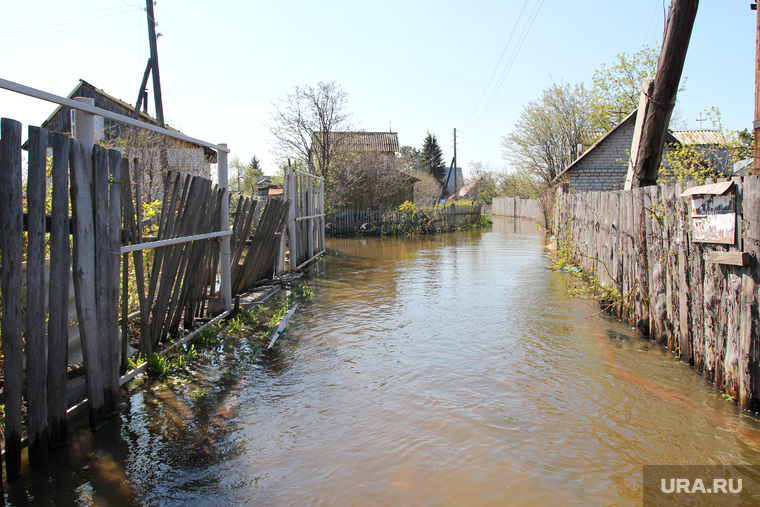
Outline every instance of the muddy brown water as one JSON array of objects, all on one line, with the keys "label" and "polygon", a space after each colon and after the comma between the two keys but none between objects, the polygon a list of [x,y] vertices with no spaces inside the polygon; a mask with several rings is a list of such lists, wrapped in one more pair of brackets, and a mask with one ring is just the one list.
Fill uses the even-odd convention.
[{"label": "muddy brown water", "polygon": [[588,318],[597,311],[595,305],[566,297],[567,276],[550,270],[541,233],[533,223],[498,220],[491,229],[415,238],[353,238],[328,240],[329,253],[312,279],[314,301],[304,304],[263,364],[247,360],[250,344],[229,345],[219,359],[197,367],[193,380],[170,387],[150,383],[131,392],[119,417],[94,435],[84,428],[73,431],[70,446],[43,465],[28,468],[22,478],[5,485],[9,505],[603,505],[636,505],[642,502],[642,467],[646,464],[760,464],[760,421],[724,400],[688,366],[621,323],[605,316]]}]

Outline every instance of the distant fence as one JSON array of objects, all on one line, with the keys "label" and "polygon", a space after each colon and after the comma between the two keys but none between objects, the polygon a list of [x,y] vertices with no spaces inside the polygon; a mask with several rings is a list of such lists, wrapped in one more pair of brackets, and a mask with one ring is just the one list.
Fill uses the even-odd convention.
[{"label": "distant fence", "polygon": [[492,200],[491,214],[495,216],[521,218],[526,218],[539,221],[544,219],[540,201],[535,200],[522,199],[518,197],[499,197]]},{"label": "distant fence", "polygon": [[736,399],[743,408],[757,412],[760,408],[760,262],[760,178],[752,177],[733,179],[736,207],[735,239],[727,245],[695,241],[697,230],[691,223],[689,198],[679,197],[685,189],[695,187],[696,183],[646,187],[632,191],[558,193],[555,210],[555,227],[559,249],[565,250],[580,267],[617,292],[616,300],[608,301],[610,312],[676,353],[721,390]]},{"label": "distant fence", "polygon": [[337,236],[364,234],[369,235],[423,233],[434,233],[454,230],[478,223],[481,218],[481,208],[479,204],[446,204],[420,208],[416,213],[410,214],[400,210],[336,210],[329,214],[327,218],[326,230],[332,235]]}]

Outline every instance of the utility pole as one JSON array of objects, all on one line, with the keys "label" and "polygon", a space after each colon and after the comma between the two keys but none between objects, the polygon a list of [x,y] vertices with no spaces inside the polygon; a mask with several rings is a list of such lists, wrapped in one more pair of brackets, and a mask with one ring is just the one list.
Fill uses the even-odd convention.
[{"label": "utility pole", "polygon": [[753,175],[760,175],[760,87],[760,11],[757,7],[757,2],[751,5],[751,9],[757,11],[756,34],[756,57],[755,68],[756,72],[755,81],[755,102],[753,127],[754,133],[754,146]]},{"label": "utility pole", "polygon": [[143,103],[147,106],[146,88],[148,78],[150,74],[152,66],[152,59],[149,58],[140,87],[137,100],[135,105],[135,109],[133,113],[133,119],[139,119],[140,108]]},{"label": "utility pole", "polygon": [[652,185],[656,183],[668,126],[674,105],[692,30],[698,7],[698,0],[672,0],[667,25],[651,95],[647,97],[647,106],[643,112],[640,108],[637,114],[645,114],[642,133],[635,161],[635,166],[631,180],[626,182],[626,189]]},{"label": "utility pole", "polygon": [[162,101],[158,59],[157,52],[157,41],[155,27],[156,26],[153,5],[155,0],[146,0],[146,6],[150,49],[152,66],[151,66],[153,82],[154,96],[154,100],[156,111],[156,116],[160,127],[165,127]]},{"label": "utility pole", "polygon": [[454,201],[458,200],[457,183],[457,150],[456,131],[455,127],[453,132],[454,140],[454,155],[453,159],[454,171]]}]

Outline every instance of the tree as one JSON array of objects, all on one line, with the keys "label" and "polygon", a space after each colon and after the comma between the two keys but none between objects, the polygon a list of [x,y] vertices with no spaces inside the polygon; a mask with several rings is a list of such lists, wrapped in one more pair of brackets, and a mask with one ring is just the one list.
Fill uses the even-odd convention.
[{"label": "tree", "polygon": [[398,170],[408,173],[418,173],[421,169],[421,153],[419,149],[409,146],[402,146],[400,149],[400,155],[397,161],[397,166]]},{"label": "tree", "polygon": [[445,164],[442,151],[435,136],[428,131],[427,135],[424,140],[420,160],[421,170],[434,176],[438,181],[443,182],[445,175]]},{"label": "tree", "polygon": [[615,63],[609,67],[603,63],[594,73],[592,79],[593,86],[592,91],[595,97],[595,112],[598,116],[597,120],[604,133],[610,130],[637,107],[639,102],[642,80],[648,77],[654,77],[659,55],[659,49],[646,45],[641,50],[631,55],[624,52],[617,55]]},{"label": "tree", "polygon": [[260,167],[260,161],[254,154],[251,160],[248,164],[242,162],[237,156],[233,156],[232,160],[230,161],[229,166],[232,170],[233,177],[231,180],[231,186],[233,190],[239,191],[246,195],[252,196],[256,193],[258,180],[263,176],[263,172]]},{"label": "tree", "polygon": [[676,182],[697,181],[703,184],[708,177],[715,178],[730,177],[736,162],[753,158],[754,137],[752,133],[746,129],[740,132],[727,130],[723,127],[719,108],[714,107],[705,113],[707,118],[711,121],[714,135],[720,142],[707,145],[688,141],[671,145],[672,149],[663,153],[663,162],[659,168],[658,183],[662,184]]},{"label": "tree", "polygon": [[522,170],[542,181],[548,186],[557,175],[583,152],[584,146],[590,146],[593,139],[598,137],[600,128],[595,121],[593,110],[593,95],[582,85],[554,84],[542,92],[541,98],[530,102],[524,106],[512,132],[501,138],[504,158],[513,164],[516,169]]},{"label": "tree", "polygon": [[315,87],[310,85],[297,86],[292,94],[274,104],[273,124],[269,127],[275,139],[273,153],[282,161],[292,158],[302,162],[308,162],[310,151],[316,164],[316,172],[327,180],[329,186],[331,161],[334,154],[334,148],[332,140],[332,132],[350,130],[349,115],[346,111],[347,94],[335,81],[327,83],[319,82]]}]

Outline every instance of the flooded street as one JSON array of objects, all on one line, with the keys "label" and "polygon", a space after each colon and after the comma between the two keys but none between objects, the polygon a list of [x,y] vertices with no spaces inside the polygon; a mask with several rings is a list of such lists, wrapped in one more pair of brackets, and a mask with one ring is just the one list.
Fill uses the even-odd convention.
[{"label": "flooded street", "polygon": [[[413,238],[357,238],[329,240],[323,268],[311,278],[315,299],[303,305],[263,364],[237,362],[203,390],[216,393],[213,404],[194,385],[160,391],[155,396],[136,390],[118,421],[93,436],[76,433],[68,450],[51,463],[60,470],[49,481],[8,496],[11,505],[51,497],[86,504],[88,498],[103,505],[637,505],[642,500],[642,466],[646,464],[760,464],[760,422],[726,401],[691,369],[623,324],[605,316],[586,318],[598,311],[594,304],[567,298],[566,275],[551,271],[541,233],[533,223],[498,220],[491,229]],[[235,391],[240,407],[207,439],[209,422],[228,392]],[[45,469],[32,468],[24,479],[30,483]],[[148,417],[162,407],[163,418]]]}]

